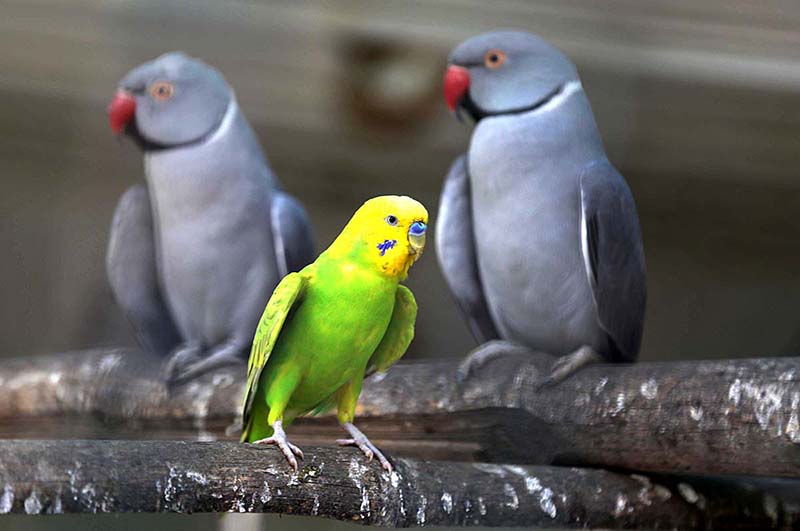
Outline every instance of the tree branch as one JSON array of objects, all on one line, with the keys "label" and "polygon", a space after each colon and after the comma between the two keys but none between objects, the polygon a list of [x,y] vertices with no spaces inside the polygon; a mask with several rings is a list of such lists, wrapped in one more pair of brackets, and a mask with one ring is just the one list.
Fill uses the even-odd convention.
[{"label": "tree branch", "polygon": [[320,516],[384,526],[459,525],[625,528],[787,528],[800,522],[797,510],[779,498],[741,487],[693,479],[677,483],[597,470],[396,460],[396,471],[390,476],[375,463],[369,465],[355,449],[307,448],[307,459],[299,472],[294,474],[276,449],[235,443],[167,441],[0,441],[0,513],[197,512],[263,512]]},{"label": "tree branch", "polygon": [[[392,454],[429,458],[541,464],[564,464],[661,472],[762,475],[800,477],[800,359],[794,358],[755,359],[590,366],[556,387],[537,391],[535,387],[553,359],[514,351],[488,362],[477,375],[460,384],[456,378],[457,360],[399,365],[366,381],[358,410],[360,426]],[[92,436],[214,438],[237,421],[245,371],[243,367],[212,375],[176,390],[171,396],[157,378],[158,364],[144,359],[142,355],[122,349],[97,350],[16,360],[0,364],[0,437]],[[302,443],[328,443],[341,433],[332,418],[300,419],[289,434]]]}]

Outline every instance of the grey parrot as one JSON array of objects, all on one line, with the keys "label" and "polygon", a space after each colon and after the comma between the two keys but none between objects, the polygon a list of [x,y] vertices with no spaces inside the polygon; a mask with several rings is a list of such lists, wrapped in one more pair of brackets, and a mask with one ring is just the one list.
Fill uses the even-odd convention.
[{"label": "grey parrot", "polygon": [[467,153],[456,160],[447,175],[442,192],[436,232],[437,255],[448,284],[477,341],[482,344],[462,365],[462,379],[491,357],[508,349],[508,342],[559,356],[544,383],[557,383],[591,361],[628,362],[637,359],[641,341],[646,301],[645,263],[641,233],[634,199],[624,179],[608,160],[590,106],[572,61],[542,39],[524,31],[503,30],[482,34],[466,40],[450,53],[444,86],[445,98],[451,110],[468,113],[476,123]]},{"label": "grey parrot", "polygon": [[108,110],[112,130],[132,137],[144,152],[145,184],[131,187],[120,200],[114,216],[107,254],[107,273],[114,296],[134,328],[139,343],[145,349],[167,357],[163,370],[168,383],[179,383],[220,366],[244,360],[265,302],[278,282],[286,273],[299,270],[313,259],[312,235],[306,212],[298,202],[283,191],[270,168],[255,135],[238,106],[232,89],[217,70],[182,53],[168,53],[132,69],[121,81]]}]

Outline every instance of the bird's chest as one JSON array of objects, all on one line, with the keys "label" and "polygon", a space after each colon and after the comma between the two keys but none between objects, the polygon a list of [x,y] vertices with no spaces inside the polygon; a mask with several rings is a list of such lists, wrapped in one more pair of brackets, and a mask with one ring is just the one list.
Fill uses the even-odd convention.
[{"label": "bird's chest", "polygon": [[159,239],[164,252],[184,252],[188,246],[197,249],[198,245],[224,243],[226,238],[234,234],[240,223],[236,207],[247,203],[248,187],[245,182],[239,183],[237,177],[229,178],[224,174],[193,173],[194,166],[183,167],[180,160],[151,160],[147,166],[147,180],[153,202],[154,216]]},{"label": "bird's chest", "polygon": [[184,336],[203,339],[212,342],[219,340],[242,292],[245,279],[252,282],[251,273],[254,265],[263,262],[270,237],[268,233],[270,190],[266,181],[260,186],[241,172],[231,171],[220,165],[225,161],[217,159],[201,168],[183,153],[175,154],[164,153],[148,157],[146,165],[147,182],[152,203],[158,271],[167,302]]},{"label": "bird's chest", "polygon": [[305,360],[305,385],[310,393],[325,395],[335,391],[364,368],[380,342],[390,321],[394,305],[396,287],[383,282],[364,280],[360,282],[339,282],[336,290],[311,290],[293,323],[292,336],[297,338],[295,353],[301,359]]},{"label": "bird's chest", "polygon": [[569,264],[580,255],[580,191],[577,173],[570,161],[563,158],[559,144],[549,137],[539,138],[534,130],[524,124],[514,125],[481,124],[474,132],[468,156],[475,236],[479,260],[501,278],[517,274],[547,275],[556,271],[553,266]]},{"label": "bird's chest", "polygon": [[[146,174],[153,206],[159,264],[163,273],[184,276],[206,282],[208,271],[226,271],[226,261],[238,259],[244,253],[260,251],[263,230],[269,227],[269,212],[270,190],[267,180],[260,181],[233,165],[226,166],[219,157],[193,157],[188,152],[154,154],[146,159]],[[197,163],[198,158],[214,161],[201,166]]]},{"label": "bird's chest", "polygon": [[581,252],[579,171],[568,148],[553,135],[537,136],[538,130],[521,124],[479,124],[473,136],[468,159],[477,258],[486,298],[501,334],[505,337],[539,345],[549,345],[561,328],[572,326],[573,321],[585,322],[591,318],[591,295]]}]

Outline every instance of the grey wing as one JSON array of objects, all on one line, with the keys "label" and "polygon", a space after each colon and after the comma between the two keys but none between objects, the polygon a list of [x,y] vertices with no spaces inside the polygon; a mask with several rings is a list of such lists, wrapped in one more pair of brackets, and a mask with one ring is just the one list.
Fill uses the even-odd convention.
[{"label": "grey wing", "polygon": [[584,170],[580,180],[582,215],[581,222],[582,248],[587,273],[598,311],[599,322],[612,341],[613,345],[610,361],[634,361],[638,355],[642,334],[646,301],[646,284],[645,261],[640,227],[634,199],[624,179],[608,161],[604,160],[593,164]]},{"label": "grey wing", "polygon": [[480,278],[475,247],[471,203],[470,186],[466,162],[466,158],[463,154],[452,165],[445,181],[440,201],[436,230],[436,249],[439,263],[449,287],[457,303],[467,320],[471,331],[476,340],[480,343],[499,338],[487,305]]},{"label": "grey wing", "polygon": [[152,214],[147,188],[142,184],[128,189],[121,198],[116,208],[112,224],[106,258],[107,275],[115,298],[133,327],[140,346],[147,351],[162,355],[172,350],[180,341],[179,334],[164,302],[158,283]]},{"label": "grey wing", "polygon": [[271,210],[271,223],[280,277],[282,278],[291,272],[297,272],[314,260],[314,250],[313,235],[307,213],[300,203],[291,196],[281,191],[276,190],[273,195]]}]

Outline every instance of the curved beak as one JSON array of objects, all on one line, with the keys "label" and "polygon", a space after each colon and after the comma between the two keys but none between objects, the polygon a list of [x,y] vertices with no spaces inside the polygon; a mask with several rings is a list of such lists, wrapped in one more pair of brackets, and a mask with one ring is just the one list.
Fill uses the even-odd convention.
[{"label": "curved beak", "polygon": [[120,89],[116,93],[107,109],[109,119],[109,123],[113,133],[116,134],[123,132],[128,123],[133,119],[136,108],[136,102],[133,96],[127,91]]},{"label": "curved beak", "polygon": [[421,254],[422,250],[424,249],[426,238],[427,225],[421,221],[415,221],[410,225],[408,232],[408,238],[410,246],[415,254]]},{"label": "curved beak", "polygon": [[470,85],[470,75],[468,70],[462,66],[450,65],[445,72],[443,88],[444,92],[444,96],[448,107],[451,111],[455,111],[458,105],[468,90]]}]

